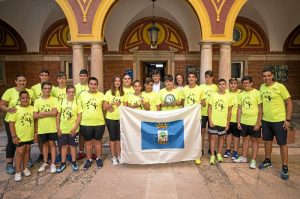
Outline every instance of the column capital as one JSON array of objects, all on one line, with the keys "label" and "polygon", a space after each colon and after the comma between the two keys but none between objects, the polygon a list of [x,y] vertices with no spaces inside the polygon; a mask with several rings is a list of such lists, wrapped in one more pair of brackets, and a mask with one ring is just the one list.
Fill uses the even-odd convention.
[{"label": "column capital", "polygon": [[201,40],[201,41],[197,43],[200,45],[206,45],[204,44],[208,45],[212,45],[216,42],[210,41]]}]

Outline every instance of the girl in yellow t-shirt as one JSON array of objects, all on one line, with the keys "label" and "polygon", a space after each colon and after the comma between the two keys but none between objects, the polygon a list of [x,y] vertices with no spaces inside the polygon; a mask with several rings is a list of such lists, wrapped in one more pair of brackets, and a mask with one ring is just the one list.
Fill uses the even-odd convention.
[{"label": "girl in yellow t-shirt", "polygon": [[134,94],[129,94],[127,99],[128,105],[128,107],[139,110],[143,110],[144,105],[149,106],[149,102],[145,102],[143,98],[142,97],[141,93],[142,87],[141,82],[139,80],[135,80],[133,84]]},{"label": "girl in yellow t-shirt", "polygon": [[143,110],[158,111],[160,110],[160,102],[159,97],[157,93],[153,92],[153,84],[154,84],[153,80],[149,77],[148,77],[144,79],[146,80],[145,81],[144,85],[145,91],[142,92],[142,95],[141,95],[145,102],[150,102],[144,104]]},{"label": "girl in yellow t-shirt", "polygon": [[114,77],[113,80],[110,90],[105,93],[103,104],[103,109],[108,112],[106,112],[106,125],[108,129],[110,138],[110,147],[112,158],[112,163],[115,167],[119,164],[120,160],[121,147],[120,146],[120,117],[119,108],[123,105],[125,98],[125,94],[123,89],[122,82],[120,77]]},{"label": "girl in yellow t-shirt", "polygon": [[33,108],[30,104],[30,97],[28,91],[21,91],[19,95],[21,105],[16,107],[16,112],[9,116],[9,124],[11,135],[13,139],[13,143],[17,146],[16,151],[16,173],[14,179],[16,181],[22,181],[21,169],[23,164],[23,172],[26,177],[31,175],[31,172],[28,170],[27,165],[29,160],[30,150],[31,145],[34,139],[34,127]]}]

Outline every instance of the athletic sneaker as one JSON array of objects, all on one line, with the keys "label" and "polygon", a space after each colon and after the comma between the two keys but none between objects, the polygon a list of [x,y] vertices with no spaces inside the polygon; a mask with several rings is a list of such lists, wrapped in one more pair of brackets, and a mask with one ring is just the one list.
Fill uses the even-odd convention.
[{"label": "athletic sneaker", "polygon": [[86,154],[85,156],[84,152],[78,152],[77,159],[77,160],[81,160],[81,159],[85,158]]},{"label": "athletic sneaker", "polygon": [[50,173],[52,174],[56,173],[57,170],[55,164],[51,164],[50,169]]},{"label": "athletic sneaker", "polygon": [[[208,156],[211,156],[211,151],[212,150],[208,149]],[[216,149],[214,152],[215,157],[217,154]]]},{"label": "athletic sneaker", "polygon": [[232,160],[234,160],[238,159],[239,155],[237,151],[233,151],[232,156]]},{"label": "athletic sneaker", "polygon": [[215,155],[211,155],[210,158],[209,164],[210,163],[212,165],[216,164],[215,163]]},{"label": "athletic sneaker", "polygon": [[71,154],[67,154],[67,156],[66,157],[69,162],[72,162],[72,158]]},{"label": "athletic sneaker", "polygon": [[195,161],[194,161],[196,165],[200,165],[201,164],[201,160],[199,159],[195,159]]},{"label": "athletic sneaker", "polygon": [[32,158],[29,158],[27,166],[27,168],[32,168],[33,167],[33,163],[31,159]]},{"label": "athletic sneaker", "polygon": [[86,170],[91,167],[92,163],[92,160],[86,160],[86,161],[83,168]]},{"label": "athletic sneaker", "polygon": [[44,155],[40,154],[39,155],[35,162],[38,163],[42,163],[43,161],[43,156]]},{"label": "athletic sneaker", "polygon": [[74,171],[78,171],[79,169],[78,165],[77,165],[76,161],[75,161],[71,163],[72,167],[73,172]]},{"label": "athletic sneaker", "polygon": [[272,168],[272,165],[271,160],[269,160],[265,159],[259,166],[259,170],[260,169]]},{"label": "athletic sneaker", "polygon": [[288,180],[289,179],[288,168],[287,167],[283,167],[281,173],[281,178],[284,180]]},{"label": "athletic sneaker", "polygon": [[26,167],[23,171],[24,176],[28,177],[29,175],[30,177],[31,173],[29,169],[27,168]]},{"label": "athletic sneaker", "polygon": [[218,162],[223,162],[223,159],[221,154],[219,153],[217,153],[217,158]]},{"label": "athletic sneaker", "polygon": [[58,173],[60,173],[64,171],[66,167],[66,164],[65,163],[61,163],[59,167],[56,171]]},{"label": "athletic sneaker", "polygon": [[252,159],[249,166],[250,169],[256,169],[256,161]]},{"label": "athletic sneaker", "polygon": [[230,150],[226,150],[226,151],[223,156],[224,158],[228,158],[232,155],[231,154]]},{"label": "athletic sneaker", "polygon": [[99,157],[96,161],[96,163],[98,168],[102,168],[103,167],[103,163],[101,159]]},{"label": "athletic sneaker", "polygon": [[58,154],[55,159],[55,164],[57,164],[61,162],[61,154]]},{"label": "athletic sneaker", "polygon": [[16,174],[15,173],[16,171],[13,165],[13,163],[10,163],[6,165],[6,173],[10,175]]},{"label": "athletic sneaker", "polygon": [[119,164],[123,164],[124,163],[120,156],[119,155],[117,159]]},{"label": "athletic sneaker", "polygon": [[42,172],[46,170],[46,167],[48,167],[48,163],[44,162],[38,170],[38,172]]},{"label": "athletic sneaker", "polygon": [[233,162],[238,163],[247,163],[247,158],[243,157],[244,156],[239,156],[238,158],[233,161]]},{"label": "athletic sneaker", "polygon": [[111,160],[113,165],[116,166],[118,166],[119,162],[118,164],[118,161],[116,157],[113,157]]},{"label": "athletic sneaker", "polygon": [[22,177],[21,172],[19,172],[15,174],[14,179],[15,182],[18,182],[22,180]]}]

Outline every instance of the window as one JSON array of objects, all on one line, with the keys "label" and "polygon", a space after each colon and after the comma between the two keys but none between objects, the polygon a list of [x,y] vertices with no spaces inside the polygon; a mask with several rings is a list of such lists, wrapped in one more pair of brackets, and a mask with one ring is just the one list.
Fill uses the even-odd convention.
[{"label": "window", "polygon": [[73,73],[72,62],[65,61],[64,64],[64,70],[67,76],[67,80],[72,80],[73,78]]},{"label": "window", "polygon": [[232,62],[231,67],[231,78],[234,78],[241,79],[244,74],[244,62],[242,61],[238,61],[240,62]]},{"label": "window", "polygon": [[4,61],[0,61],[0,85],[4,85],[5,83],[5,66]]}]

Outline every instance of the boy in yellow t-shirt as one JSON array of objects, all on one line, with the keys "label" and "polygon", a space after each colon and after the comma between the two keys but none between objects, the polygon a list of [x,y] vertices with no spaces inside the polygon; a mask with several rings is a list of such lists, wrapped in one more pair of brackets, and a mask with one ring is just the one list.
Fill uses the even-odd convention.
[{"label": "boy in yellow t-shirt", "polygon": [[175,110],[180,108],[182,104],[181,99],[182,101],[181,91],[178,89],[174,89],[173,75],[167,74],[164,78],[165,88],[159,91],[160,105],[162,111],[171,110]]},{"label": "boy in yellow t-shirt", "polygon": [[34,127],[33,108],[30,104],[30,97],[28,91],[21,91],[19,94],[21,105],[16,107],[16,112],[9,116],[9,125],[11,134],[13,139],[13,143],[17,145],[16,152],[16,173],[14,179],[16,181],[22,181],[21,169],[23,164],[23,173],[26,177],[31,175],[31,172],[28,170],[27,165],[29,160],[31,143],[32,145],[34,138]]},{"label": "boy in yellow t-shirt", "polygon": [[[218,86],[215,84],[213,84],[214,74],[214,72],[210,70],[207,70],[205,73],[205,83],[200,85],[200,89],[204,91],[205,95],[205,102],[206,106],[202,107],[201,112],[201,128],[202,142],[202,146],[204,146],[204,143],[206,131],[207,125],[209,128],[208,111],[208,102],[210,97],[212,93],[214,93],[218,91]],[[210,134],[208,134],[208,140],[209,144],[208,155],[211,155],[210,146]],[[217,151],[213,152],[216,156],[216,152]]]},{"label": "boy in yellow t-shirt", "polygon": [[[76,93],[76,98],[78,99],[81,94],[89,90],[88,85],[88,76],[89,78],[88,71],[86,69],[82,69],[79,74],[79,78],[80,82],[75,85]],[[82,134],[83,133],[79,133],[79,151],[77,157],[78,160],[80,160],[84,158],[86,156],[84,152],[84,140]]]},{"label": "boy in yellow t-shirt", "polygon": [[[235,78],[231,78],[229,81],[229,89],[225,91],[231,96],[233,100],[233,104],[231,117],[229,129],[226,134],[226,150],[223,156],[224,158],[228,158],[231,157],[233,161],[234,160],[238,158],[238,149],[240,141],[240,135],[241,131],[238,129],[237,122],[237,116],[238,100],[238,96],[240,92],[240,89],[238,89],[238,80]],[[231,148],[232,138],[233,140],[233,151],[231,154]]]},{"label": "boy in yellow t-shirt", "polygon": [[149,101],[144,100],[141,95],[142,86],[140,81],[139,80],[135,80],[133,83],[134,94],[129,94],[126,96],[128,107],[138,110],[143,110],[144,108],[144,106],[149,107]]},{"label": "boy in yellow t-shirt", "polygon": [[144,105],[143,109],[146,110],[155,111],[159,111],[160,109],[160,102],[159,97],[157,93],[153,92],[153,84],[154,84],[153,80],[149,77],[147,77],[146,79],[145,77],[144,88],[145,91],[143,91],[141,96],[144,100],[146,102],[150,102]]},{"label": "boy in yellow t-shirt", "polygon": [[132,80],[131,76],[129,74],[125,73],[124,75],[123,73],[122,80],[122,84],[125,96],[124,106],[128,106],[127,99],[128,97],[126,96],[133,94],[134,94],[135,91],[134,90],[132,86],[131,87]]},{"label": "boy in yellow t-shirt", "polygon": [[106,92],[105,97],[104,95],[103,109],[107,111],[106,114],[106,125],[108,129],[110,138],[110,149],[112,157],[111,161],[114,166],[117,166],[120,162],[120,155],[121,151],[120,142],[120,115],[119,108],[124,104],[125,96],[124,91],[122,86],[122,82],[120,77],[114,77],[111,88],[110,90]]},{"label": "boy in yellow t-shirt", "polygon": [[58,85],[57,87],[53,87],[52,95],[57,98],[57,99],[60,104],[62,100],[66,98],[66,73],[62,71],[61,71],[59,73],[58,71],[57,77],[57,81]]},{"label": "boy in yellow t-shirt", "polygon": [[262,169],[267,168],[272,166],[271,160],[272,142],[275,135],[277,143],[280,147],[280,152],[282,160],[282,165],[281,178],[286,181],[289,177],[288,168],[288,157],[287,134],[287,130],[290,126],[292,111],[292,102],[291,97],[288,91],[284,85],[274,81],[274,71],[269,67],[264,69],[262,74],[263,76],[264,84],[261,85],[260,89],[263,105],[262,131],[262,136],[264,141],[266,141],[265,148],[266,153],[265,156],[265,160],[260,164],[259,168]]},{"label": "boy in yellow t-shirt", "polygon": [[101,158],[102,148],[102,140],[105,128],[105,122],[103,112],[103,107],[102,109],[103,104],[104,94],[98,91],[97,90],[98,84],[98,80],[94,77],[90,77],[88,80],[89,91],[84,93],[80,95],[79,99],[81,103],[82,107],[82,116],[80,124],[80,130],[83,136],[85,143],[87,159],[84,165],[84,169],[86,170],[91,167],[92,163],[92,152],[94,147],[96,154],[96,163],[98,168],[103,168],[103,163]]},{"label": "boy in yellow t-shirt", "polygon": [[249,166],[252,170],[256,168],[256,160],[258,152],[259,140],[261,136],[261,131],[260,126],[262,114],[262,102],[260,96],[260,92],[252,87],[253,85],[252,77],[248,76],[244,76],[242,79],[242,83],[244,90],[239,94],[238,99],[238,110],[237,121],[238,127],[241,131],[241,135],[243,138],[243,145],[242,156],[240,156],[233,162],[242,163],[247,163],[247,156],[249,145],[249,137],[251,137],[252,155],[251,161]]},{"label": "boy in yellow t-shirt", "polygon": [[[210,97],[208,105],[209,128],[209,130],[208,130],[211,135],[210,146],[211,151],[215,151],[215,144],[217,137],[218,139],[218,149],[217,158],[218,162],[223,162],[222,153],[222,149],[225,135],[229,128],[229,127],[231,116],[232,107],[233,103],[232,98],[229,94],[225,92],[226,86],[226,80],[221,78],[218,82],[218,87],[219,91],[217,93],[213,93]],[[215,158],[216,158],[214,154],[211,154],[210,160],[210,164],[215,164]]]},{"label": "boy in yellow t-shirt", "polygon": [[[192,72],[189,72],[188,77],[188,85],[187,85],[181,90],[182,98],[182,103],[184,106],[185,107],[191,106],[195,104],[201,104],[201,107],[205,106],[205,96],[203,90],[196,84],[197,82],[197,77],[196,73]],[[201,162],[200,157],[195,160],[195,164],[199,165]],[[198,113],[201,115],[201,112]],[[202,152],[203,154],[203,149]]]},{"label": "boy in yellow t-shirt", "polygon": [[59,142],[61,146],[61,164],[57,170],[58,173],[61,173],[66,167],[66,161],[68,149],[70,146],[70,151],[72,160],[71,163],[73,171],[77,171],[79,169],[76,160],[76,148],[78,144],[77,135],[79,130],[79,126],[81,119],[82,108],[80,102],[75,97],[75,93],[76,93],[74,85],[69,85],[66,89],[66,93],[67,97],[61,101],[58,107],[57,121],[57,130]]},{"label": "boy in yellow t-shirt", "polygon": [[37,121],[38,131],[38,137],[39,141],[42,145],[44,162],[38,170],[38,172],[43,172],[48,166],[48,157],[49,147],[50,145],[51,160],[50,173],[56,173],[55,159],[56,155],[56,146],[55,142],[57,139],[56,117],[57,113],[57,104],[58,106],[57,98],[51,96],[52,86],[51,82],[43,82],[41,85],[43,95],[35,101],[34,106],[34,117]]}]

